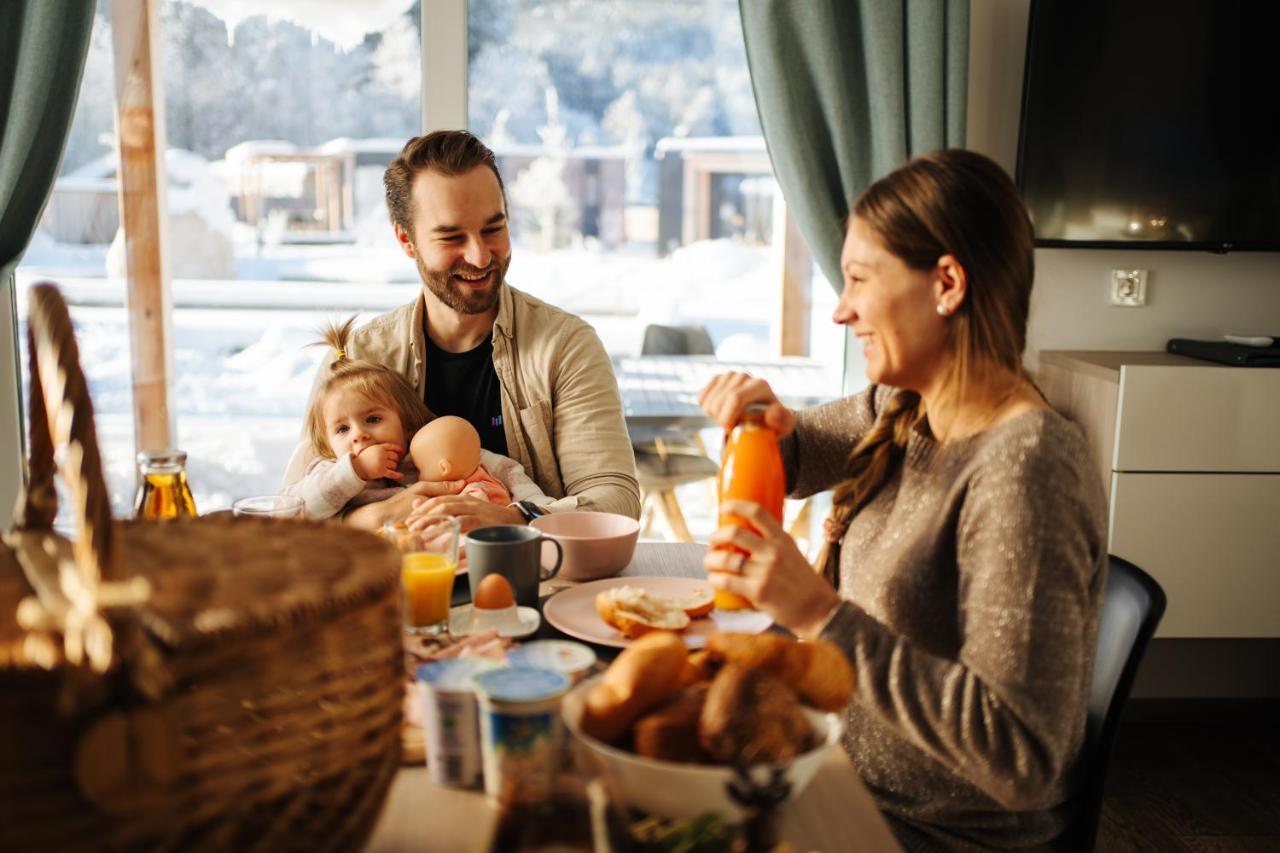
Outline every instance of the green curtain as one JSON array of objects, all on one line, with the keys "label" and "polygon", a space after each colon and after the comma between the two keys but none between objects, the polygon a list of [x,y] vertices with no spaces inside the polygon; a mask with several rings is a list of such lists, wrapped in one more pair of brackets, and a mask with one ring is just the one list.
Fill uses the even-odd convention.
[{"label": "green curtain", "polygon": [[94,0],[0,0],[0,325],[0,418],[0,488],[0,527],[8,528],[8,508],[14,505],[21,478],[12,476],[9,469],[22,455],[14,271],[29,242],[50,193],[69,132],[89,44],[94,14]]},{"label": "green curtain", "polygon": [[749,68],[764,134],[780,189],[825,276],[838,291],[841,286],[839,258],[845,220],[851,203],[866,186],[914,156],[934,149],[964,146],[969,34],[969,0],[739,0]]}]

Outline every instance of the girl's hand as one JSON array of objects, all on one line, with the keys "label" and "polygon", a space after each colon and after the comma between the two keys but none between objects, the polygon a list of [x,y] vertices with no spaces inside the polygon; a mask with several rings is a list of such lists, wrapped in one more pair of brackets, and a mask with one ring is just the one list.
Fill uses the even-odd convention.
[{"label": "girl's hand", "polygon": [[366,447],[353,457],[352,461],[355,472],[360,478],[366,480],[382,478],[401,480],[405,475],[397,470],[404,451],[402,447],[391,443],[380,443]]},{"label": "girl's hand", "polygon": [[745,596],[779,624],[804,637],[815,637],[840,600],[835,590],[815,572],[792,539],[775,519],[756,503],[727,500],[721,507],[721,513],[742,518],[760,531],[759,536],[746,527],[731,525],[721,527],[711,535],[704,563],[712,586]]},{"label": "girl's hand", "polygon": [[697,402],[709,416],[716,420],[725,431],[732,429],[738,422],[744,409],[750,404],[763,403],[767,406],[764,418],[765,424],[777,432],[780,438],[789,434],[795,429],[795,413],[782,404],[765,381],[743,373],[731,372],[714,376],[698,394]]}]

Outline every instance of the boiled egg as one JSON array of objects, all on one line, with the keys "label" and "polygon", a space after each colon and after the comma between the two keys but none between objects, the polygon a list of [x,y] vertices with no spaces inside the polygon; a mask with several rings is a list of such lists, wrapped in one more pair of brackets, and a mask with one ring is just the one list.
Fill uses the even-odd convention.
[{"label": "boiled egg", "polygon": [[476,610],[503,610],[514,607],[514,597],[512,587],[504,576],[497,574],[490,574],[482,579],[476,590],[473,605]]}]

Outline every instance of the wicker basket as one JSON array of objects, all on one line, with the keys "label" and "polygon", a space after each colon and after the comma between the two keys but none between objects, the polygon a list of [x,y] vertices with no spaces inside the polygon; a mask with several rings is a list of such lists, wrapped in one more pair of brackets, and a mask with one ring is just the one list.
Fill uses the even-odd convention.
[{"label": "wicker basket", "polygon": [[[0,556],[0,849],[353,850],[366,841],[398,764],[403,674],[396,551],[378,538],[332,525],[298,521],[209,517],[165,523],[111,521],[87,393],[65,304],[53,285],[41,284],[30,293],[31,451],[29,483]],[[57,505],[53,482],[55,446],[61,451],[61,472],[75,510],[78,533],[73,545],[51,531]]]}]

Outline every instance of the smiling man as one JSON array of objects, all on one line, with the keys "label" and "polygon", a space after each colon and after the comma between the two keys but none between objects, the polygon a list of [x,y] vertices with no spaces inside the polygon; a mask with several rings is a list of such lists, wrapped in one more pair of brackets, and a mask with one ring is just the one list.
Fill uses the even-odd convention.
[{"label": "smiling man", "polygon": [[[579,318],[513,288],[504,281],[512,255],[504,187],[493,152],[467,131],[439,131],[410,140],[386,171],[384,182],[392,225],[400,248],[415,263],[423,284],[420,296],[409,304],[378,317],[355,332],[346,357],[380,362],[404,376],[436,415],[457,415],[471,422],[480,433],[483,448],[514,458],[553,501],[547,507],[499,506],[452,494],[439,484],[417,483],[390,500],[358,508],[347,515],[347,522],[368,529],[412,514],[447,514],[459,517],[465,529],[500,523],[525,523],[535,512],[575,509],[603,510],[638,517],[640,507],[634,460],[610,361],[595,331]],[[286,470],[285,485],[300,479],[310,462],[309,451],[300,444]],[[316,385],[328,374],[328,362],[320,367]]]}]

